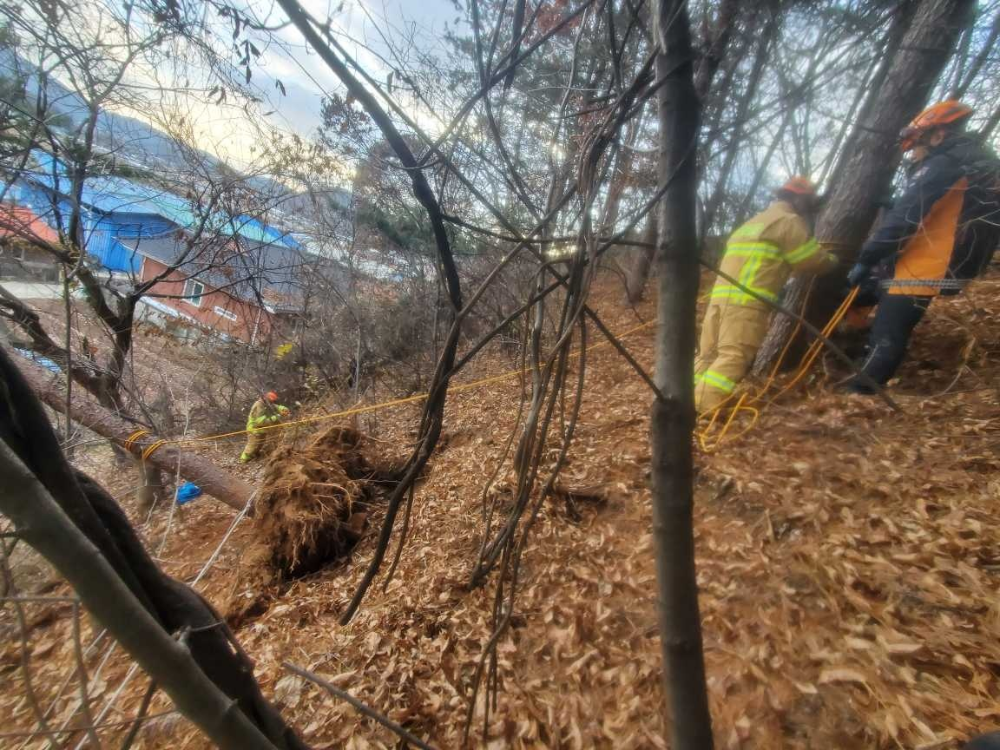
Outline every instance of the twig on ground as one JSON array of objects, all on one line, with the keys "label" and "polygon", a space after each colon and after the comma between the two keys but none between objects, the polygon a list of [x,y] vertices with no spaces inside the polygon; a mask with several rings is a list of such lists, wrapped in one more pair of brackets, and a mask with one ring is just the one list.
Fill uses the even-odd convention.
[{"label": "twig on ground", "polygon": [[337,687],[328,681],[309,671],[296,666],[288,662],[283,662],[283,666],[290,671],[328,691],[332,695],[345,701],[361,713],[391,731],[406,742],[424,750],[435,750],[432,746],[421,740],[400,725],[366,705],[353,696]]},{"label": "twig on ground", "polygon": [[[25,689],[25,696],[35,715],[37,723],[42,730],[51,732],[51,729],[47,721],[46,714],[42,709],[35,690],[30,660],[29,630],[27,624],[22,603],[16,596],[10,599],[13,603],[21,644],[21,666]],[[6,583],[5,590],[16,593],[13,576],[9,562],[6,544],[0,543],[0,568]],[[63,746],[50,736],[48,741],[51,748],[59,748]]]},{"label": "twig on ground", "polygon": [[96,731],[93,727],[95,723],[91,708],[88,687],[88,679],[80,628],[80,606],[78,600],[74,600],[73,605],[72,627],[74,648],[74,655],[77,665],[78,678],[81,708],[88,728],[87,735],[95,750],[99,750],[102,746]]}]

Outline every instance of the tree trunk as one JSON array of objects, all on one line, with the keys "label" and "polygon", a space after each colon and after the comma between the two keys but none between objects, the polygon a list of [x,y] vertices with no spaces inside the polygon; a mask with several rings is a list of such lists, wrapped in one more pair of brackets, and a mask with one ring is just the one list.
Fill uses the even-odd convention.
[{"label": "tree trunk", "polygon": [[0,440],[0,480],[6,489],[0,498],[0,510],[12,520],[22,537],[58,570],[74,588],[84,605],[112,634],[158,685],[163,687],[181,713],[201,729],[218,747],[230,750],[272,750],[276,748],[242,711],[233,711],[233,701],[209,679],[195,661],[190,650],[164,629],[146,609],[98,550],[73,524],[38,480],[4,442]]},{"label": "tree trunk", "polygon": [[[157,469],[171,473],[176,472],[179,460],[180,476],[195,483],[207,494],[238,510],[245,506],[254,490],[250,485],[238,478],[232,476],[200,456],[183,451],[171,445],[165,445],[154,452],[146,461]],[[117,417],[91,400],[74,395],[72,402],[72,414],[74,421],[109,439],[122,443],[136,430],[135,425]],[[50,373],[39,366],[17,357],[18,368],[43,402],[58,412],[63,414],[66,408],[65,391],[62,383],[53,379]],[[143,450],[160,439],[154,435],[145,435],[131,445],[131,453],[140,458]]]},{"label": "tree trunk", "polygon": [[[898,133],[922,109],[954,50],[961,32],[973,19],[974,0],[921,0],[914,11],[908,28],[893,58],[881,87],[873,88],[863,110],[867,115],[859,126],[851,143],[846,144],[836,171],[838,178],[831,186],[829,201],[819,220],[816,234],[821,243],[838,254],[847,266],[855,259],[876,218],[881,200],[888,193],[900,156],[897,141]],[[817,279],[804,317],[821,328],[842,300],[843,273],[834,273]],[[780,315],[775,322],[758,358],[757,371],[769,368],[791,332],[795,321]],[[793,310],[799,307],[809,283],[807,279],[797,279],[790,286],[784,303]],[[804,344],[804,337],[789,351],[788,364],[796,362]]]},{"label": "tree trunk", "polygon": [[[98,484],[69,465],[43,409],[30,384],[6,352],[0,348],[0,481],[14,492],[0,493],[0,511],[12,517],[19,534],[49,558],[79,592],[82,599],[149,673],[196,723],[213,722],[206,731],[224,747],[276,747],[280,750],[304,750],[306,746],[264,697],[254,676],[253,665],[219,614],[194,590],[163,573],[144,546],[122,509]],[[229,697],[220,716],[217,699],[206,694],[203,680],[196,677],[177,679],[184,666],[177,652],[157,652],[152,641],[164,639],[181,643],[207,679]],[[123,588],[159,623],[161,636],[154,633],[143,616],[122,615]],[[270,743],[261,743],[253,732],[249,732],[239,715],[245,716]],[[225,728],[242,733],[242,740]],[[219,732],[229,735],[224,743]],[[192,694],[196,682],[202,687]]]},{"label": "tree trunk", "polygon": [[985,140],[991,137],[993,132],[1000,123],[1000,106],[998,106],[988,119],[980,131],[981,137]]},{"label": "tree trunk", "polygon": [[994,18],[987,38],[969,67],[965,72],[962,79],[951,93],[951,97],[957,99],[964,97],[970,87],[982,70],[995,50],[997,43],[1000,38],[1000,12]]},{"label": "tree trunk", "polygon": [[654,400],[651,419],[653,532],[655,544],[661,645],[664,665],[664,685],[670,716],[670,745],[673,750],[711,750],[713,742],[704,663],[696,575],[693,524],[693,473],[692,436],[695,420],[692,377],[695,342],[695,320],[699,276],[696,213],[697,168],[696,161],[700,105],[693,83],[692,54],[687,4],[684,0],[659,0],[656,26],[660,45],[656,60],[657,77],[664,82],[657,95],[660,133],[659,181],[668,186],[661,202],[660,234],[656,254],[659,288],[655,382],[661,395]]},{"label": "tree trunk", "polygon": [[771,58],[772,43],[780,30],[781,15],[772,4],[766,7],[767,20],[759,39],[756,56],[744,90],[738,104],[731,131],[728,136],[728,143],[712,194],[706,202],[701,222],[701,240],[709,236],[726,192],[740,150],[739,145],[742,139],[743,128],[747,121],[751,104],[755,101],[760,82],[764,71]]},{"label": "tree trunk", "polygon": [[641,241],[646,245],[635,252],[635,258],[627,271],[626,280],[626,297],[629,304],[635,305],[643,299],[655,252],[654,246],[658,232],[658,208],[654,207],[648,214]]},{"label": "tree trunk", "polygon": [[143,462],[140,457],[134,461],[138,482],[136,494],[137,508],[142,515],[148,514],[157,502],[163,500],[165,495],[165,485],[164,480],[166,473],[155,467],[151,463]]},{"label": "tree trunk", "polygon": [[708,29],[709,23],[706,14],[705,31],[705,40],[711,39],[699,60],[695,77],[695,87],[700,103],[704,101],[709,92],[712,82],[719,67],[725,56],[735,26],[740,4],[738,0],[721,0],[717,9],[714,27],[709,33]]},{"label": "tree trunk", "polygon": [[894,169],[898,165],[899,151],[896,145],[899,133],[925,105],[928,97],[951,56],[961,30],[972,20],[973,0],[924,0],[916,10],[912,21],[880,90],[875,93],[879,104],[872,107],[863,128],[842,158],[845,167],[840,179],[832,187],[830,199],[818,223],[817,234],[821,241],[836,243],[847,251],[844,257],[853,261],[878,212],[879,199],[889,191]]}]

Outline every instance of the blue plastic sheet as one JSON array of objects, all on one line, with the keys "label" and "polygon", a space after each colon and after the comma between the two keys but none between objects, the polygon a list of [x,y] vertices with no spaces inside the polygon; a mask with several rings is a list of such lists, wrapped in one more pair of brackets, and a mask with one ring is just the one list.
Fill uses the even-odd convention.
[{"label": "blue plastic sheet", "polygon": [[201,489],[196,485],[190,482],[185,482],[176,492],[176,501],[178,505],[182,505],[192,501],[203,494]]}]

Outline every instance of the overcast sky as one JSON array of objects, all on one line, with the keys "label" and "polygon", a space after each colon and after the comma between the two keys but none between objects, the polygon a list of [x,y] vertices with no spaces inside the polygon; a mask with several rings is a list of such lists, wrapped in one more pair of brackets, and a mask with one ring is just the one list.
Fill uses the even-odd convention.
[{"label": "overcast sky", "polygon": [[[358,43],[345,45],[362,65],[377,78],[384,79],[389,71],[379,58],[379,54],[388,55],[388,51],[375,27],[391,31],[391,36],[397,39],[413,37],[427,50],[443,49],[442,40],[447,27],[453,29],[463,21],[451,0],[318,0],[305,0],[304,5],[315,17],[324,18],[332,14],[337,28]],[[289,26],[278,33],[278,42],[266,48],[254,68],[254,82],[269,100],[263,111],[273,111],[266,120],[278,129],[308,137],[313,135],[320,121],[321,100],[326,92],[339,89],[335,77],[318,57],[309,50],[297,29]],[[207,142],[200,145],[218,153],[236,166],[247,158],[247,151],[256,137],[244,121],[243,113],[230,108],[200,107],[193,113],[198,121],[197,129]],[[276,89],[274,81],[279,79],[287,92],[283,97]],[[283,16],[272,15],[268,20],[272,23],[283,20]],[[259,16],[261,5],[252,3]]]}]

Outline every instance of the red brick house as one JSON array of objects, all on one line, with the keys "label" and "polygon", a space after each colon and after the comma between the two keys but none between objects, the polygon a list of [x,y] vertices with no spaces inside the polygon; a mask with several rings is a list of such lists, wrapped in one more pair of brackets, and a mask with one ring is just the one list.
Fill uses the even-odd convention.
[{"label": "red brick house", "polygon": [[0,278],[36,279],[46,281],[56,281],[59,277],[59,266],[51,254],[37,247],[23,237],[27,235],[52,243],[58,243],[59,239],[57,232],[36,215],[30,208],[0,203]]},{"label": "red brick house", "polygon": [[228,237],[194,245],[182,232],[173,232],[166,236],[124,242],[142,258],[138,283],[154,282],[143,298],[142,318],[175,332],[183,338],[194,338],[207,334],[255,345],[268,338],[276,326],[290,323],[300,311],[297,277],[306,259],[302,252],[282,244],[264,244],[242,238]]}]

